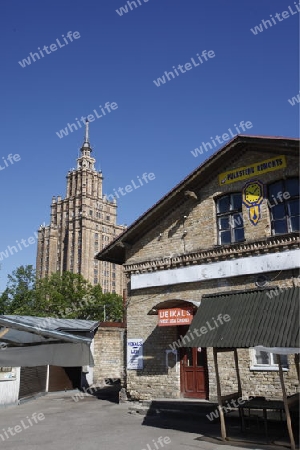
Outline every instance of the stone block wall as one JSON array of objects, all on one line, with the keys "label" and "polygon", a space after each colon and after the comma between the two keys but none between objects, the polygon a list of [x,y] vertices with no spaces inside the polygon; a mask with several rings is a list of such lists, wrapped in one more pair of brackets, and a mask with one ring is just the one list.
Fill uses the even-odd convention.
[{"label": "stone block wall", "polygon": [[[192,282],[141,289],[130,291],[130,275],[156,272],[163,274],[171,269],[215,262],[235,260],[238,267],[240,257],[250,257],[271,253],[276,257],[276,253],[297,248],[296,238],[292,235],[271,237],[270,205],[265,197],[261,205],[261,218],[255,227],[249,220],[249,212],[245,205],[242,206],[245,236],[245,241],[238,244],[219,246],[218,237],[216,211],[216,200],[219,196],[231,193],[241,192],[247,180],[240,180],[230,184],[219,186],[218,173],[246,166],[286,153],[287,167],[263,174],[257,178],[267,187],[269,183],[282,179],[298,176],[298,160],[291,153],[275,145],[266,152],[256,146],[232,155],[217,173],[206,174],[204,179],[201,175],[192,187],[197,199],[182,194],[175,207],[161,211],[161,217],[134,242],[126,247],[126,263],[124,267],[128,277],[128,338],[142,338],[144,342],[144,370],[130,370],[127,374],[127,385],[128,393],[133,399],[166,398],[180,398],[180,362],[166,363],[166,352],[177,339],[177,327],[157,327],[157,316],[147,315],[151,308],[163,301],[174,300],[201,301],[202,295],[241,290],[257,289],[256,283],[260,273],[256,269],[252,275],[204,280],[200,282]],[[245,396],[260,395],[273,397],[280,396],[278,371],[254,371],[250,369],[252,365],[251,349],[238,349],[243,392]],[[224,395],[237,390],[233,356],[222,354],[219,356],[223,391]],[[277,271],[263,274],[267,277],[267,287],[283,289],[299,285],[298,273],[294,270]],[[288,395],[294,394],[298,386],[297,375],[293,357],[289,357],[289,370],[284,374]],[[208,348],[209,400],[216,400],[216,389],[212,350]],[[176,356],[169,352],[168,358]]]},{"label": "stone block wall", "polygon": [[[259,371],[250,369],[252,365],[253,349],[238,349],[238,358],[243,398],[248,398],[251,396],[263,396],[267,399],[277,399],[282,400],[282,393],[278,370],[267,371],[267,370]],[[233,352],[226,352],[224,353],[218,353],[218,361],[222,395],[227,395],[238,391],[237,379],[234,362]],[[284,378],[286,391],[288,396],[299,392],[299,384],[297,372],[297,363],[295,355],[288,355],[288,371],[284,371]],[[216,380],[213,357],[213,348],[208,348],[207,352],[209,376],[209,397],[211,401],[217,401],[217,391]]]},{"label": "stone block wall", "polygon": [[[147,400],[153,398],[180,398],[180,375],[178,357],[176,365],[176,355],[171,352],[170,344],[177,339],[177,327],[157,327],[157,315],[147,315],[148,311],[157,303],[154,298],[150,304],[142,300],[136,300],[128,310],[128,330],[131,330],[127,338],[140,338],[144,340],[143,349],[143,370],[127,370],[127,392],[130,399],[135,400]],[[134,315],[130,313],[134,310]]]},{"label": "stone block wall", "polygon": [[[201,301],[202,295],[230,291],[257,289],[255,283],[257,275],[232,278],[228,280],[214,280],[169,286],[143,289],[130,293],[127,312],[128,318],[128,338],[142,338],[144,342],[144,370],[127,370],[127,388],[128,396],[135,400],[144,400],[158,398],[180,398],[180,350],[177,351],[177,362],[174,354],[169,351],[167,360],[166,350],[171,350],[171,345],[178,340],[178,334],[177,327],[157,327],[158,316],[148,314],[155,305],[161,302],[175,299]],[[280,397],[281,391],[278,371],[262,371],[250,370],[252,363],[252,349],[238,349],[239,365],[243,394],[246,398],[252,395],[262,395],[266,397]],[[222,395],[237,392],[237,381],[234,362],[233,353],[219,353],[218,358],[220,374],[222,381]],[[269,287],[282,287],[282,289],[299,285],[299,278],[294,271],[283,271],[282,273],[272,272],[266,274],[269,280]],[[216,381],[212,348],[207,348],[207,355],[209,386],[209,400],[213,401],[217,400]],[[298,388],[298,380],[294,358],[292,355],[289,359],[289,370],[284,374],[288,396],[294,394]],[[226,310],[220,312],[226,315]]]},{"label": "stone block wall", "polygon": [[[191,200],[186,197],[182,196],[182,201],[178,203],[176,210],[168,211],[162,211],[161,220],[154,224],[152,229],[143,236],[126,252],[126,265],[140,263],[144,261],[161,259],[193,252],[202,251],[218,245],[218,240],[216,220],[216,198],[231,193],[241,192],[244,186],[248,180],[241,180],[231,184],[220,186],[216,175],[210,181],[203,185],[199,179],[199,187],[195,191],[199,200]],[[264,199],[261,205],[261,218],[255,227],[251,224],[247,207],[243,204],[242,211],[244,224],[245,240],[250,242],[271,236],[271,225],[269,208],[267,198]],[[287,168],[263,174],[259,179],[265,186],[282,178],[297,177],[299,173],[298,158],[287,155]],[[263,155],[258,151],[251,151],[241,156],[235,157],[234,163],[228,160],[228,166],[220,168],[220,172],[252,164],[275,156],[277,154]],[[281,150],[281,154],[285,152]]]},{"label": "stone block wall", "polygon": [[120,326],[110,326],[109,322],[107,326],[100,326],[97,331],[94,338],[94,361],[95,365],[94,370],[94,378],[93,380],[94,384],[101,384],[105,378],[120,378],[122,383],[124,382],[125,373],[124,372],[124,350],[125,328]]}]

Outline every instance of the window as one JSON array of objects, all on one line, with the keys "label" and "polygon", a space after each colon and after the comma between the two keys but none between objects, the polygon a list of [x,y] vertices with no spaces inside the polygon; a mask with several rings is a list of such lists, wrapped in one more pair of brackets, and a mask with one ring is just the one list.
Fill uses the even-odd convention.
[{"label": "window", "polygon": [[297,177],[285,180],[280,180],[269,185],[268,190],[268,205],[270,210],[271,226],[272,233],[273,235],[290,233],[300,231],[299,220],[299,183]]},{"label": "window", "polygon": [[244,228],[242,212],[242,197],[241,193],[232,194],[223,196],[217,200],[217,215],[218,237],[218,243],[222,245],[238,242],[244,241]]},{"label": "window", "polygon": [[[266,370],[278,370],[278,366],[275,355],[272,353],[270,353],[256,349],[252,349],[252,361],[253,363],[250,369],[253,370],[261,371]],[[281,355],[280,358],[281,358],[281,362],[283,369],[287,370],[288,368],[288,362],[287,355]]]},{"label": "window", "polygon": [[98,284],[98,278],[94,278],[94,283],[95,285]]}]

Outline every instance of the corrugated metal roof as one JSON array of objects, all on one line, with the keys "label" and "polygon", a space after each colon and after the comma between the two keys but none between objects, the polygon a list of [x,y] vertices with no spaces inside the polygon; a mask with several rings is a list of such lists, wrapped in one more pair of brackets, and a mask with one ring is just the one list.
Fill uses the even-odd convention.
[{"label": "corrugated metal roof", "polygon": [[16,315],[2,315],[0,318],[6,318],[14,321],[14,322],[23,324],[38,328],[55,331],[72,331],[85,332],[94,330],[98,326],[99,322],[97,321],[93,321],[77,319],[66,319],[47,317],[26,316]]},{"label": "corrugated metal roof", "polygon": [[[10,330],[7,335],[8,340],[19,344],[23,344],[35,342],[45,342],[45,337],[48,343],[50,338],[64,342],[83,343],[90,344],[92,337],[78,336],[72,333],[81,332],[91,332],[98,326],[98,322],[93,321],[70,319],[66,319],[46,318],[31,316],[3,315],[0,318],[0,326],[8,328]],[[28,333],[32,333],[41,337],[40,339],[29,340]],[[11,330],[17,330],[25,333],[12,332]],[[2,340],[5,341],[5,334]]]},{"label": "corrugated metal roof", "polygon": [[[247,348],[262,345],[268,347],[299,347],[299,301],[300,289],[296,287],[287,289],[269,289],[232,293],[234,292],[206,296],[202,298],[201,304],[186,336],[190,336],[190,342],[184,341],[183,347],[224,347]],[[227,314],[231,319],[227,322],[219,318]],[[207,332],[200,331],[201,327],[206,327]],[[195,332],[191,334],[195,328],[198,333],[198,337]]]}]

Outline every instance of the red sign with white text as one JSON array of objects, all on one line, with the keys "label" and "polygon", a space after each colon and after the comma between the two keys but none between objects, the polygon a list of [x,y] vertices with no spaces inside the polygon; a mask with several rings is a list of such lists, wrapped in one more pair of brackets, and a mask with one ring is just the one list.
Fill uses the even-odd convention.
[{"label": "red sign with white text", "polygon": [[191,323],[193,318],[193,307],[181,307],[183,308],[178,308],[162,309],[158,311],[158,326],[170,326],[187,325]]}]

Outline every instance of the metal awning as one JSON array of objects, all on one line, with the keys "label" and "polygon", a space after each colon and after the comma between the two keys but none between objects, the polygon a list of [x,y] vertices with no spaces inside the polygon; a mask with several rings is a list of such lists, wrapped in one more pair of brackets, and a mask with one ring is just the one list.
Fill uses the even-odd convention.
[{"label": "metal awning", "polygon": [[[185,347],[213,347],[214,363],[217,385],[218,407],[221,426],[221,435],[223,440],[227,440],[227,435],[223,405],[224,400],[229,396],[222,397],[221,390],[220,372],[218,366],[218,352],[234,351],[235,367],[237,375],[238,397],[242,397],[242,385],[238,365],[238,357],[237,348],[243,348],[256,347],[260,349],[271,350],[277,355],[298,353],[299,341],[299,301],[300,287],[280,289],[268,289],[237,292],[231,292],[214,295],[203,296],[201,304],[187,333],[188,343],[183,336],[181,345]],[[279,357],[278,361],[279,375],[282,392],[284,408],[287,420],[287,427],[292,450],[295,450],[295,443],[281,362]]]},{"label": "metal awning", "polygon": [[148,313],[148,315],[158,315],[158,311],[161,309],[176,308],[191,306],[192,306],[196,311],[200,304],[200,301],[189,300],[175,299],[171,299],[173,300],[168,300],[157,303],[155,306],[154,305]]},{"label": "metal awning", "polygon": [[[94,366],[93,357],[90,350],[90,345],[92,341],[91,335],[99,323],[95,321],[91,321],[71,319],[64,319],[46,318],[26,316],[0,316],[0,342],[1,346],[0,357],[0,366],[27,367],[32,367],[42,365],[55,365],[67,367],[80,366],[87,365]],[[85,333],[86,336],[81,336],[71,333],[80,333]]]},{"label": "metal awning", "polygon": [[[200,307],[189,328],[188,335],[191,341],[182,343],[184,347],[246,348],[254,347],[260,345],[267,347],[299,348],[299,300],[300,288],[295,287],[286,289],[268,289],[238,292],[233,292],[203,296]],[[224,318],[227,315],[230,319],[225,322]],[[196,329],[197,333],[192,331]]]}]

